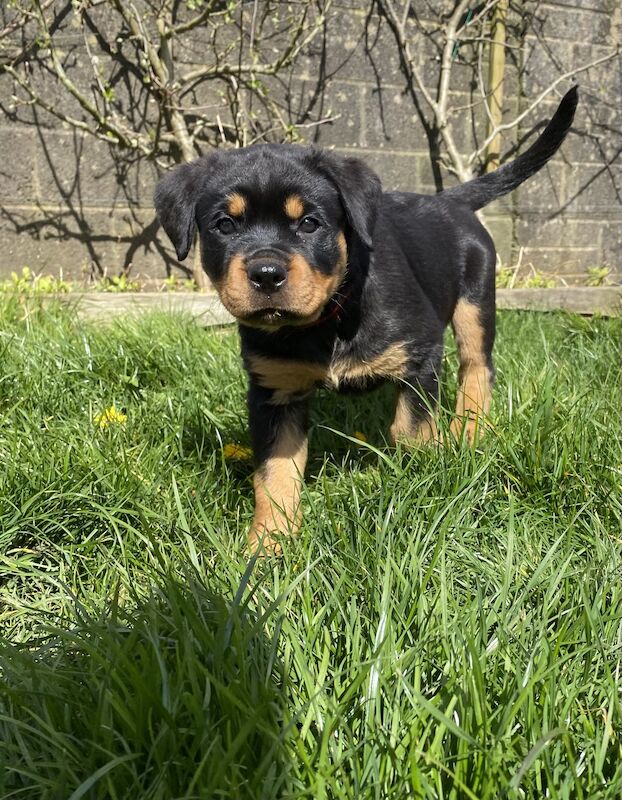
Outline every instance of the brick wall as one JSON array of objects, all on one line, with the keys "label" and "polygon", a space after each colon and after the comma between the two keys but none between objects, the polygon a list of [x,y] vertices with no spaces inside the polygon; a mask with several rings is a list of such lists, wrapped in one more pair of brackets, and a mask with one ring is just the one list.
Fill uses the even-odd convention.
[{"label": "brick wall", "polygon": [[[104,273],[112,276],[127,268],[144,278],[160,279],[180,269],[168,243],[158,230],[150,203],[158,170],[147,160],[122,158],[104,142],[79,134],[42,113],[13,105],[6,97],[14,91],[5,75],[0,84],[0,202],[0,277],[26,265],[38,271],[76,278]],[[588,268],[605,265],[622,275],[622,63],[619,57],[577,75],[582,97],[575,126],[561,152],[539,175],[486,212],[503,264],[514,265],[520,257],[523,273],[533,268],[558,274],[570,283],[583,280]],[[327,45],[323,53],[313,44],[286,83],[266,80],[272,97],[290,111],[309,105],[315,119],[331,117],[329,124],[298,129],[305,139],[362,157],[377,170],[386,189],[436,191],[425,132],[406,86],[394,34],[366,2],[340,2],[332,10]],[[622,7],[617,0],[558,0],[550,3],[528,1],[510,13],[504,111],[507,120],[526,107],[556,76],[608,54],[622,42]],[[452,106],[463,107],[451,119],[461,151],[468,154],[484,136],[485,119],[481,106],[474,113],[467,107],[477,100],[475,45],[464,45],[452,68]],[[503,152],[523,149],[541,129],[540,122],[549,117],[571,80],[567,80],[516,130],[505,134]],[[438,73],[438,55],[434,39],[416,35],[413,22],[412,44],[427,84],[434,88]],[[47,96],[73,113],[80,113],[65,92],[48,77]],[[443,0],[414,5],[431,31],[438,20],[429,9],[443,10]],[[88,82],[85,55],[76,52],[73,79]],[[198,101],[217,106],[223,98],[207,94]],[[68,46],[77,41],[70,28],[63,33]],[[186,58],[199,62],[201,48],[197,47]]]}]

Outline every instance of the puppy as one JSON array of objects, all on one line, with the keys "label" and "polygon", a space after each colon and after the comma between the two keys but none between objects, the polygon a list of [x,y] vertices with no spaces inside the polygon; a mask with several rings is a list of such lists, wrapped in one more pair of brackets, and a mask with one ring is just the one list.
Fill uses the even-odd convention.
[{"label": "puppy", "polygon": [[248,411],[255,458],[255,512],[249,536],[250,549],[279,550],[278,535],[295,531],[300,525],[300,489],[306,463],[309,400],[319,384],[339,390],[368,389],[388,380],[397,386],[397,405],[390,431],[391,440],[419,444],[438,440],[433,410],[437,403],[445,327],[451,323],[456,338],[460,368],[456,415],[451,430],[472,439],[480,433],[490,405],[493,376],[492,350],[495,334],[495,250],[492,240],[474,212],[520,185],[553,157],[571,126],[577,102],[576,86],[566,94],[545,131],[525,153],[499,169],[435,196],[382,191],[379,177],[361,161],[323,150],[290,145],[261,145],[215,153],[170,171],[156,187],[155,204],[161,224],[174,245],[179,259],[185,260],[198,227],[203,265],[224,305],[239,322],[243,361],[249,376]]}]

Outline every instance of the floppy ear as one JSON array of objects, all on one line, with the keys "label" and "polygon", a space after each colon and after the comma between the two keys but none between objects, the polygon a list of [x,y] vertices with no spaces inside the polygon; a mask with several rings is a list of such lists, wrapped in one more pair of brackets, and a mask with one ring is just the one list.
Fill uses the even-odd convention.
[{"label": "floppy ear", "polygon": [[378,204],[382,190],[380,178],[365,163],[356,158],[344,157],[328,151],[317,151],[317,168],[333,182],[339,193],[349,224],[367,248],[372,249],[372,239]]},{"label": "floppy ear", "polygon": [[200,188],[200,179],[203,172],[199,160],[175,168],[164,176],[158,183],[155,190],[154,202],[158,218],[166,233],[175,247],[177,258],[182,262],[187,256],[192,243],[196,221],[196,206]]}]

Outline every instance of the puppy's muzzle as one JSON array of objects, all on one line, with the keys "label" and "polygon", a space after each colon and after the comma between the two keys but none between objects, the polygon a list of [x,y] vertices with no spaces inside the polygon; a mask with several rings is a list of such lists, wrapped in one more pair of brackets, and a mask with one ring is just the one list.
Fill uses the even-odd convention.
[{"label": "puppy's muzzle", "polygon": [[262,251],[253,255],[247,262],[247,273],[248,279],[253,287],[258,291],[265,294],[270,295],[277,293],[286,283],[288,275],[288,271],[286,263],[276,254],[269,251]]}]

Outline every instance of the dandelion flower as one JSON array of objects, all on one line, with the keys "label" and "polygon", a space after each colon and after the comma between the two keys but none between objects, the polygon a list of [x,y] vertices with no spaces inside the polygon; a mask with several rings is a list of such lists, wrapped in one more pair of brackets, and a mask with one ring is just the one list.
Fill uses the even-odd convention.
[{"label": "dandelion flower", "polygon": [[127,415],[119,410],[114,406],[111,406],[95,416],[95,422],[102,430],[112,425],[123,425],[127,419]]},{"label": "dandelion flower", "polygon": [[252,449],[233,443],[226,443],[223,448],[223,455],[226,460],[232,460],[247,461],[252,458]]}]

